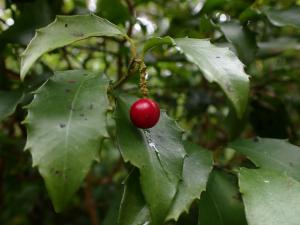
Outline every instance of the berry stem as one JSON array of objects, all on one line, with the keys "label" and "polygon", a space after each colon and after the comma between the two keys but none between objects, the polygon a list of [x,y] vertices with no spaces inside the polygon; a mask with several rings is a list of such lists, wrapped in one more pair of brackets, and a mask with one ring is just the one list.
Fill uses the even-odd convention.
[{"label": "berry stem", "polygon": [[143,97],[143,98],[147,98],[149,94],[149,92],[147,86],[147,78],[146,80],[147,72],[147,68],[144,62],[143,57],[143,55],[140,59],[137,55],[136,47],[134,41],[130,37],[126,35],[125,37],[126,39],[130,44],[130,50],[132,55],[132,59],[129,65],[127,74],[123,76],[117,81],[113,84],[113,88],[115,89],[122,85],[128,78],[136,72],[139,71],[140,75],[140,91]]},{"label": "berry stem", "polygon": [[148,98],[149,92],[147,86],[147,81],[146,77],[147,73],[147,68],[144,62],[142,61],[140,65],[140,70],[139,68],[140,76],[140,90],[143,97],[144,98]]},{"label": "berry stem", "polygon": [[130,45],[130,49],[132,57],[133,58],[137,58],[137,52],[135,44],[133,39],[126,35],[125,38],[129,43]]}]

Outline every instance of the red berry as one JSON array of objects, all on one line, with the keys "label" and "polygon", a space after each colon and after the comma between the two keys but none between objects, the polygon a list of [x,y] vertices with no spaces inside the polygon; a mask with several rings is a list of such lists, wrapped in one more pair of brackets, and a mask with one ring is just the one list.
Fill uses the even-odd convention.
[{"label": "red berry", "polygon": [[131,106],[130,113],[130,117],[132,122],[136,127],[144,129],[150,128],[156,125],[156,124],[159,120],[160,114],[160,109],[158,104],[154,101],[150,99],[146,98],[143,98],[138,100]]}]

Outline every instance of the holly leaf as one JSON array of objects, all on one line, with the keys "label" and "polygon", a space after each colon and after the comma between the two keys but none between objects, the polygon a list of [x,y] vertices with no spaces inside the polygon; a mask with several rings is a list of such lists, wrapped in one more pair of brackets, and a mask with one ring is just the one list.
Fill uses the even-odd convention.
[{"label": "holly leaf", "polygon": [[288,8],[290,9],[282,10],[269,8],[265,8],[262,10],[269,20],[273,25],[281,27],[286,26],[292,26],[298,28],[300,28],[300,6],[295,6],[293,7]]},{"label": "holly leaf", "polygon": [[108,84],[108,80],[99,74],[89,72],[81,70],[74,70],[70,71],[57,72],[41,87],[36,91],[32,102],[28,107],[28,116],[24,122],[27,126],[28,136],[25,148],[30,150],[33,160],[33,166],[37,166],[46,183],[47,188],[56,211],[59,212],[63,210],[72,196],[80,186],[80,185],[87,173],[93,160],[98,158],[98,151],[100,147],[101,139],[106,135],[105,114],[108,107],[107,92]]},{"label": "holly leaf", "polygon": [[181,142],[181,131],[171,119],[163,112],[161,115],[159,123],[153,128],[145,130],[138,129],[131,124],[129,117],[129,111],[130,105],[137,99],[120,97],[118,99],[116,116],[117,128],[117,141],[122,155],[125,162],[129,162],[140,170],[140,181],[143,194],[150,211],[152,225],[161,225],[165,220],[176,193],[178,184],[181,179],[183,162],[185,155],[184,147]]},{"label": "holly leaf", "polygon": [[272,224],[276,224],[295,225],[299,223],[300,207],[299,203],[300,201],[300,183],[293,179],[283,174],[278,172],[260,169],[247,169],[243,168],[240,170],[239,179],[240,189],[244,201],[247,220],[249,225]]},{"label": "holly leaf", "polygon": [[135,224],[138,225],[142,225],[146,223],[146,222],[150,220],[150,214],[149,209],[144,199],[141,189],[139,179],[139,174],[137,170],[134,170],[130,175],[126,182],[126,186],[125,186],[123,195],[120,207],[118,223],[118,225],[131,225]]},{"label": "holly leaf", "polygon": [[212,154],[208,150],[202,149],[200,146],[187,142],[184,145],[187,155],[184,161],[183,169],[182,180],[179,185],[176,197],[173,203],[170,211],[168,215],[167,220],[173,219],[177,221],[182,212],[188,213],[190,207],[192,203],[195,199],[200,199],[201,192],[205,190],[209,174],[212,168]]},{"label": "holly leaf", "polygon": [[165,37],[154,37],[149,39],[144,43],[143,50],[143,54],[145,54],[152,49],[161,45],[165,45],[163,44],[169,45],[173,45],[175,44],[173,39],[171,37],[167,36]]},{"label": "holly leaf", "polygon": [[235,55],[234,53],[227,48],[223,48],[214,46],[207,40],[196,39],[188,38],[180,38],[175,40],[176,44],[179,48],[186,56],[189,61],[196,64],[200,69],[205,77],[209,82],[217,82],[221,87],[225,93],[232,102],[237,112],[238,117],[241,118],[245,111],[248,102],[249,88],[249,79],[248,75],[244,71],[244,66]]},{"label": "holly leaf", "polygon": [[238,188],[238,182],[235,176],[225,172],[221,170],[214,169],[210,175],[206,190],[201,196],[199,207],[199,212],[198,225],[210,225],[212,224],[217,225],[247,225],[244,209],[243,202],[242,202]]},{"label": "holly leaf", "polygon": [[300,148],[287,142],[286,140],[275,139],[265,138],[256,138],[252,140],[239,140],[232,142],[228,146],[239,152],[245,155],[258,166],[262,168],[269,169],[285,173],[290,176],[300,181]]},{"label": "holly leaf", "polygon": [[[120,207],[120,203],[122,198],[122,193],[120,190],[116,190],[116,191],[111,199],[110,197],[107,198],[111,200],[108,211],[107,211],[105,216],[101,224],[106,225],[118,224],[118,216]],[[105,187],[104,188],[105,190]]]},{"label": "holly leaf", "polygon": [[14,90],[16,91],[0,91],[0,122],[4,119],[13,114],[17,106],[20,102],[21,101],[23,96],[23,92],[19,90]]},{"label": "holly leaf", "polygon": [[43,28],[37,30],[35,36],[31,41],[23,53],[21,59],[21,79],[25,78],[26,74],[34,62],[43,54],[47,52],[55,49],[72,43],[76,41],[82,40],[90,37],[97,36],[125,36],[124,32],[115,25],[104,19],[93,15],[77,15],[73,16],[57,16],[54,22]]},{"label": "holly leaf", "polygon": [[122,23],[123,24],[128,20],[130,20],[130,17],[129,12],[126,5],[124,1],[116,0],[100,0],[102,1],[97,1],[97,11],[99,14],[101,16],[108,19],[108,20],[114,22],[112,23],[118,24]]},{"label": "holly leaf", "polygon": [[262,42],[258,43],[259,49],[257,56],[262,58],[273,57],[283,53],[283,52],[291,50],[298,51],[300,50],[300,45],[297,39],[295,38],[289,38],[283,37],[285,38],[280,38],[276,39],[266,42]]},{"label": "holly leaf", "polygon": [[242,62],[246,64],[247,65],[251,63],[254,59],[256,55],[256,53],[258,49],[255,38],[255,35],[246,28],[241,25],[238,21],[232,20],[231,21],[223,23],[220,24],[220,28],[223,33],[228,41],[232,44]]}]

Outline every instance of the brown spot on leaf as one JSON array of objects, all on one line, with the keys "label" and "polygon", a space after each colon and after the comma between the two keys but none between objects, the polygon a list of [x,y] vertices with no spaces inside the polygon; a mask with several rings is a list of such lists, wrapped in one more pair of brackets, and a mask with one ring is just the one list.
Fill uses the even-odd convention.
[{"label": "brown spot on leaf", "polygon": [[84,33],[80,32],[73,32],[72,35],[76,37],[83,37],[84,35]]},{"label": "brown spot on leaf", "polygon": [[53,174],[59,176],[61,175],[61,171],[60,171],[56,169],[53,168],[51,169]]}]

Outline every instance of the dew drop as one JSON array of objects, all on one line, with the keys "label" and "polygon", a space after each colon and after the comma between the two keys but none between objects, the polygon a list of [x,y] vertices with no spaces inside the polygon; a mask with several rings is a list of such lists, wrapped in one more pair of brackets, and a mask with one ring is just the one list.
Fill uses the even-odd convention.
[{"label": "dew drop", "polygon": [[159,153],[159,151],[156,146],[156,145],[153,140],[151,133],[148,129],[144,129],[143,131],[145,135],[147,143],[151,149],[152,149],[156,152]]},{"label": "dew drop", "polygon": [[150,142],[152,143],[148,143],[150,147],[154,149],[155,152],[159,153],[159,151],[156,146],[154,142]]}]

